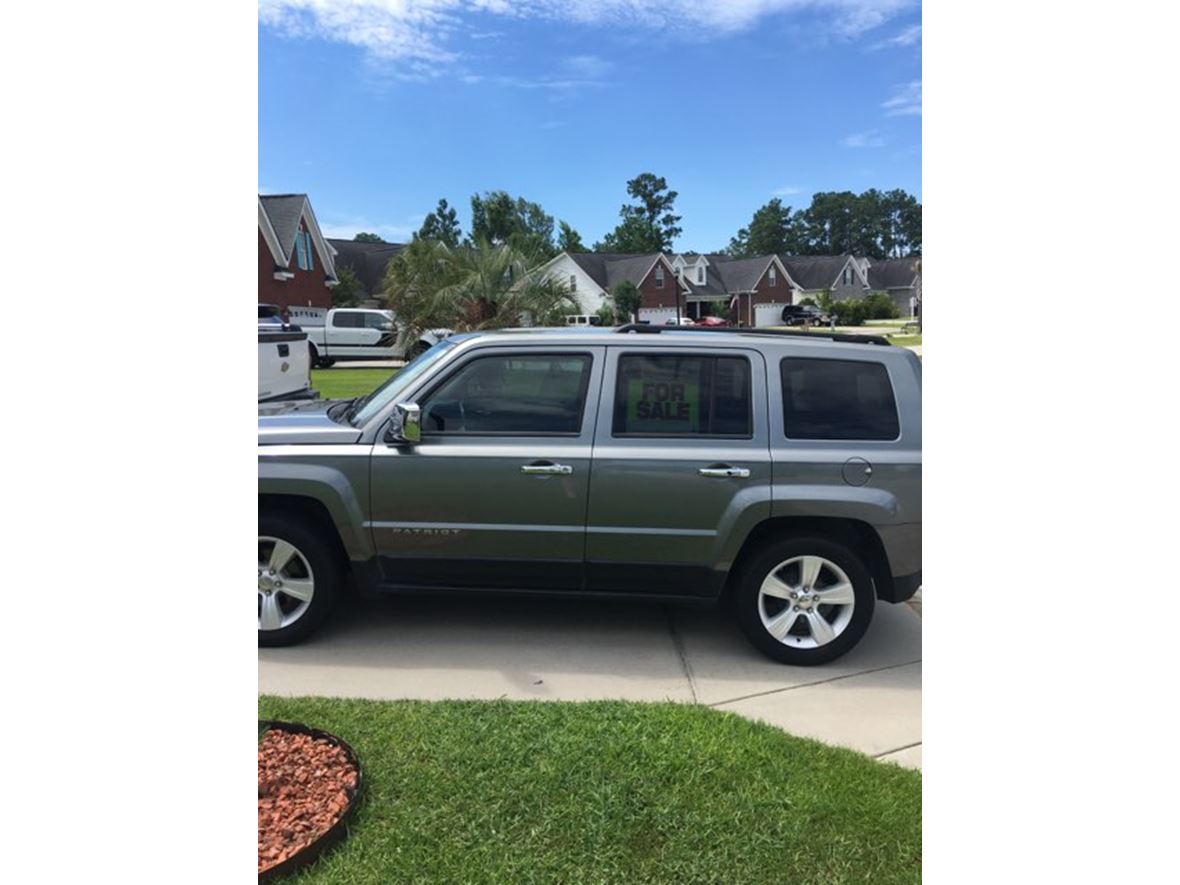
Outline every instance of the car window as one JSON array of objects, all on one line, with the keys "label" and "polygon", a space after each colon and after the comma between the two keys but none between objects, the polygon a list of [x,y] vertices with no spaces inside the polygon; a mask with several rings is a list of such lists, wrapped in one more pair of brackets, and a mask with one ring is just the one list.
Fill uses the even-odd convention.
[{"label": "car window", "polygon": [[386,316],[379,314],[361,314],[364,320],[364,327],[371,328],[381,329],[391,323],[391,320]]},{"label": "car window", "polygon": [[790,439],[813,440],[896,440],[899,435],[899,420],[893,391],[885,365],[876,362],[805,358],[785,358],[781,364],[785,435]]},{"label": "car window", "polygon": [[427,396],[422,406],[422,430],[426,435],[475,434],[510,434],[514,435],[575,434],[580,432],[592,359],[589,354],[559,354],[499,355],[476,358],[462,366],[438,388]]},{"label": "car window", "polygon": [[752,436],[751,373],[749,360],[743,357],[669,354],[624,354],[619,357],[616,383],[612,434],[617,436],[679,437],[692,436],[748,438]]},{"label": "car window", "polygon": [[332,325],[335,327],[358,328],[363,326],[363,315],[358,313],[352,312],[343,313],[338,312],[333,315]]}]

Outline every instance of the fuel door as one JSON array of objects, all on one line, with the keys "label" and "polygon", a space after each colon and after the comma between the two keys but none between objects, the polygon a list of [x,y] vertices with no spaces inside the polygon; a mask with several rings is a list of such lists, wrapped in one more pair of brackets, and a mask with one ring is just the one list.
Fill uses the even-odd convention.
[{"label": "fuel door", "polygon": [[842,472],[845,482],[853,486],[862,486],[868,483],[872,475],[873,470],[871,464],[863,458],[859,457],[848,458],[843,467]]}]

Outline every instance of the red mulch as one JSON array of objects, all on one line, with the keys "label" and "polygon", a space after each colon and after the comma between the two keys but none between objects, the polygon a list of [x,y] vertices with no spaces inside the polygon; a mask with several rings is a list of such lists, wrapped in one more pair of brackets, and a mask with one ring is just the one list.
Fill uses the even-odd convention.
[{"label": "red mulch", "polygon": [[358,771],[339,746],[310,736],[271,729],[265,733],[258,747],[258,869],[260,873],[280,863],[310,844],[331,827],[349,805],[349,791],[357,787]]}]

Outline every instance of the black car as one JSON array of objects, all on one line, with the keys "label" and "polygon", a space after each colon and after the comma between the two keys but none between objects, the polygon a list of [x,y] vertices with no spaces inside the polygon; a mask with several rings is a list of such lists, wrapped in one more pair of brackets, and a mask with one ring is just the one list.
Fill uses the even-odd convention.
[{"label": "black car", "polygon": [[815,305],[789,305],[783,308],[782,321],[786,326],[801,325],[827,325],[831,318]]}]

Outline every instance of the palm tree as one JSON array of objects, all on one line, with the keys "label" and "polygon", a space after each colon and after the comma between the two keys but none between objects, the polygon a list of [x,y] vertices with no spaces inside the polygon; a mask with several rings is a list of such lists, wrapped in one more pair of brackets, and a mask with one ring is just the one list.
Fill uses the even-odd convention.
[{"label": "palm tree", "polygon": [[440,314],[452,317],[456,327],[474,330],[528,325],[560,325],[565,315],[579,312],[577,299],[565,284],[543,276],[531,267],[526,255],[509,244],[492,245],[482,241],[450,252],[445,284],[439,287],[435,295],[435,305]]},{"label": "palm tree", "polygon": [[452,260],[451,251],[443,242],[427,239],[416,239],[392,260],[388,265],[383,288],[383,302],[397,317],[400,333],[408,341],[414,341],[423,331],[434,328],[452,328],[451,317],[439,310],[438,293],[441,288],[449,284]]}]

